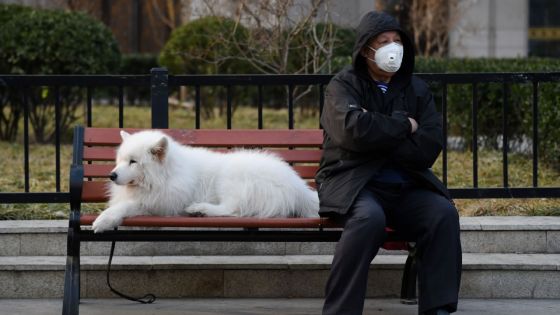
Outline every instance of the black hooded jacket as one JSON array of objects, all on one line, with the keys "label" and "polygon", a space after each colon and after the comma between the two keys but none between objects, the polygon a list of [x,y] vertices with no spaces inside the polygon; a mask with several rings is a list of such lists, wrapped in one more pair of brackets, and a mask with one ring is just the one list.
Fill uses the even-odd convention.
[{"label": "black hooded jacket", "polygon": [[[363,187],[387,164],[395,165],[406,172],[418,184],[436,191],[449,198],[449,194],[443,183],[429,170],[442,150],[442,117],[436,110],[432,95],[425,82],[412,75],[414,67],[414,49],[410,38],[404,33],[395,19],[388,14],[377,12],[370,12],[363,17],[357,29],[357,38],[353,51],[353,64],[334,76],[326,90],[325,104],[321,117],[321,123],[324,129],[323,156],[316,177],[320,201],[320,215],[325,216],[346,213]],[[371,38],[385,31],[399,31],[402,40],[404,51],[401,67],[391,79],[387,93],[383,94],[368,74],[366,62],[360,51]],[[411,133],[411,124],[408,117],[414,118],[419,126],[415,133]]]}]

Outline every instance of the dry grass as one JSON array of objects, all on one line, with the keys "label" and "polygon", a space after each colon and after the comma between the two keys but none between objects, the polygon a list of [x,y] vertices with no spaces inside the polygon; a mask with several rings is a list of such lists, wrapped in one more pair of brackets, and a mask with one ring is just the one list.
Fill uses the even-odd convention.
[{"label": "dry grass", "polygon": [[[123,126],[130,128],[150,128],[151,124],[150,111],[149,107],[143,107],[133,106],[131,107],[125,107]],[[118,127],[118,108],[115,106],[94,106],[92,116],[92,125],[96,127]],[[195,110],[174,106],[169,108],[169,128],[195,128]],[[254,129],[258,128],[258,112],[257,108],[240,107],[234,110],[232,120],[232,128],[242,129],[243,128]],[[263,108],[263,124],[265,129],[284,129],[288,127],[288,111],[285,109],[279,109]],[[209,118],[201,117],[201,128],[208,129],[218,129],[227,127],[226,114],[220,115],[220,110],[216,107],[213,117]],[[296,112],[294,115],[294,126],[296,129],[311,128],[318,128],[319,122],[318,116],[314,115],[307,115],[303,117]]]},{"label": "dry grass", "polygon": [[[560,199],[486,199],[482,200],[455,200],[462,216],[499,215],[560,215]],[[29,183],[31,192],[56,192],[55,165],[55,146],[34,144],[30,148],[30,179]],[[0,142],[0,158],[3,172],[0,178],[0,192],[25,192],[24,185],[23,144],[15,143]],[[44,219],[67,218],[68,204],[0,204],[0,219]],[[470,152],[448,152],[448,185],[452,188],[472,187],[472,157]],[[479,187],[502,187],[502,163],[501,152],[491,151],[480,151],[479,156]],[[517,154],[509,154],[509,187],[530,187],[532,183],[532,166],[530,157]],[[136,128],[148,128],[150,123],[148,108],[138,107],[125,108],[125,127]],[[116,127],[115,117],[119,114],[115,107],[97,106],[94,111],[93,125],[99,127]],[[170,111],[170,128],[194,128],[194,112],[173,107]],[[257,128],[257,109],[239,108],[234,115],[233,128]],[[548,187],[560,187],[559,171],[543,163],[539,163],[539,186]],[[287,110],[264,109],[265,128],[287,128]],[[61,168],[60,185],[61,191],[68,191],[68,174],[72,151],[71,144],[63,144],[61,148]],[[296,121],[296,128],[317,128],[318,117],[308,117]],[[202,124],[202,128],[225,128],[226,122],[224,118],[214,118]],[[85,212],[98,211],[103,209],[103,204],[86,206]],[[440,158],[434,166],[434,172],[441,177],[442,162]]]},{"label": "dry grass", "polygon": [[492,199],[470,200],[455,200],[456,205],[460,212],[461,216],[560,216],[560,200],[556,199],[546,199]]}]

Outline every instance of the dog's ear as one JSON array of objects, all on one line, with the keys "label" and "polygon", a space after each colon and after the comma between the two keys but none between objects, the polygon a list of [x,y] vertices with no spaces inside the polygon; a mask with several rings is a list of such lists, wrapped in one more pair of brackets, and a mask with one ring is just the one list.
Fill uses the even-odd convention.
[{"label": "dog's ear", "polygon": [[123,141],[127,139],[130,135],[129,133],[123,130],[121,130],[120,133],[120,135]]},{"label": "dog's ear", "polygon": [[163,137],[151,148],[150,153],[160,161],[163,161],[165,157],[167,151],[168,145],[168,141],[166,137]]}]

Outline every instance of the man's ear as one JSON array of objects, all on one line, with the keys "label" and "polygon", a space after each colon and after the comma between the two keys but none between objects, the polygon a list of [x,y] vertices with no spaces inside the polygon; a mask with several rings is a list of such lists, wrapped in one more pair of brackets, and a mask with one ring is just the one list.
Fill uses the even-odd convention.
[{"label": "man's ear", "polygon": [[168,147],[168,141],[166,137],[162,137],[150,150],[150,153],[156,157],[161,163],[165,158]]},{"label": "man's ear", "polygon": [[361,49],[359,54],[363,57],[366,58],[367,58],[368,54],[370,50],[367,46],[368,45],[364,45]]},{"label": "man's ear", "polygon": [[366,53],[364,49],[365,48],[361,48],[359,54],[360,56],[366,58]]},{"label": "man's ear", "polygon": [[129,133],[123,130],[121,130],[120,133],[120,135],[123,141],[127,139],[130,135]]}]

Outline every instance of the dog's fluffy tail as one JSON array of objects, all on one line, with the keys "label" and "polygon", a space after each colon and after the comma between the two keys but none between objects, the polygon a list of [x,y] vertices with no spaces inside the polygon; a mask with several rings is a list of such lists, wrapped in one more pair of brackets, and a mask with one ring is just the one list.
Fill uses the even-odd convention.
[{"label": "dog's fluffy tail", "polygon": [[300,195],[298,199],[301,201],[299,205],[301,211],[299,214],[303,217],[318,217],[319,206],[319,202],[318,193],[312,189],[308,188],[300,190]]}]

